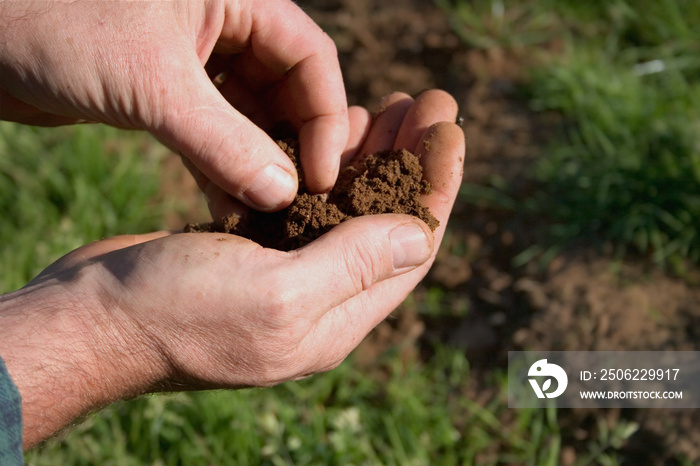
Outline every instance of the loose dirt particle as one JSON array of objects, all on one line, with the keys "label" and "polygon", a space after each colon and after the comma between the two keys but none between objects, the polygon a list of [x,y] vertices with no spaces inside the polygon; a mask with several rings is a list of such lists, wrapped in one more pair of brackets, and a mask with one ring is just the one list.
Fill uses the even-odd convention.
[{"label": "loose dirt particle", "polygon": [[430,184],[422,178],[422,169],[418,156],[406,150],[386,151],[367,156],[357,164],[344,167],[340,173],[336,185],[327,196],[309,193],[304,187],[303,176],[297,157],[298,144],[295,140],[288,139],[277,142],[295,164],[299,173],[300,189],[295,199],[289,207],[279,212],[265,213],[251,210],[245,217],[234,214],[225,217],[219,221],[207,224],[187,224],[185,232],[224,232],[246,237],[264,246],[287,251],[298,248],[319,237],[341,222],[358,216],[388,213],[401,213],[420,217],[433,231],[440,223],[420,201],[420,196],[431,192]]}]

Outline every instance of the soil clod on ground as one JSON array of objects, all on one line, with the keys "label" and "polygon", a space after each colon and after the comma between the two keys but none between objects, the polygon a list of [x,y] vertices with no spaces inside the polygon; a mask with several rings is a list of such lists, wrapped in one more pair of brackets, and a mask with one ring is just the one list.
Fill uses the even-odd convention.
[{"label": "soil clod on ground", "polygon": [[421,197],[431,192],[430,184],[422,178],[423,170],[418,156],[406,150],[389,150],[370,155],[355,163],[341,169],[336,185],[329,194],[311,194],[305,189],[303,173],[298,158],[298,142],[292,139],[278,140],[279,145],[294,162],[299,174],[299,192],[290,206],[278,212],[266,213],[250,210],[246,216],[231,214],[216,222],[204,224],[187,224],[185,232],[224,232],[246,237],[264,246],[285,251],[296,249],[316,239],[343,221],[359,216],[388,213],[400,213],[420,217],[433,231],[440,223],[421,202]]}]

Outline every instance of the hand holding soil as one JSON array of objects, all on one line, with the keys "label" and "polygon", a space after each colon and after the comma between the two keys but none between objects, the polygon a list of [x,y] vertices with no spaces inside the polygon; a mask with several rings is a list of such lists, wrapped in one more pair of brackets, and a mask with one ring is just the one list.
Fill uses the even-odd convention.
[{"label": "hand holding soil", "polygon": [[295,168],[265,131],[279,118],[292,122],[305,149],[301,157],[311,191],[320,192],[332,188],[348,133],[346,96],[334,42],[291,0],[270,0],[265,2],[195,1],[140,2],[76,0],[71,2],[39,1],[0,2],[0,102],[0,118],[35,125],[51,126],[81,122],[99,122],[126,128],[145,129],[182,156],[204,192],[224,192],[259,210],[276,210],[289,204],[297,191]]},{"label": "hand holding soil", "polygon": [[[51,265],[25,288],[4,297],[0,337],[7,347],[4,357],[22,396],[27,446],[37,442],[81,414],[118,399],[152,391],[198,389],[218,387],[267,386],[325,371],[337,366],[361,340],[401,302],[427,273],[441,240],[461,180],[464,151],[464,133],[454,124],[457,108],[453,99],[441,91],[430,91],[415,99],[403,94],[393,94],[383,101],[383,110],[373,119],[365,109],[350,108],[350,136],[343,161],[393,148],[409,148],[420,156],[424,177],[433,187],[421,200],[441,223],[434,233],[416,217],[398,214],[374,215],[350,219],[300,249],[288,252],[264,248],[248,239],[221,233],[175,234],[166,232],[111,238],[78,249]],[[47,302],[53,303],[50,315],[42,311]],[[51,374],[41,369],[51,360]]]},{"label": "hand holding soil", "polygon": [[[300,186],[296,197],[290,206],[278,212],[268,213],[251,210],[241,205],[231,205],[232,212],[208,224],[189,224],[185,226],[185,232],[217,232],[230,233],[248,238],[263,246],[286,251],[296,249],[311,242],[342,222],[359,216],[389,213],[402,213],[418,217],[434,231],[440,223],[422,203],[422,198],[431,193],[432,186],[424,178],[419,156],[397,145],[378,152],[358,154],[342,166],[336,184],[330,192],[322,195],[309,192],[304,183],[305,177],[299,162],[299,144],[293,135],[277,142],[294,162],[299,174]],[[419,99],[448,99],[439,91],[428,91],[427,95]],[[401,93],[387,97],[384,105],[403,98]],[[427,145],[431,142],[427,139],[422,142]],[[419,111],[420,105],[413,111]]]}]

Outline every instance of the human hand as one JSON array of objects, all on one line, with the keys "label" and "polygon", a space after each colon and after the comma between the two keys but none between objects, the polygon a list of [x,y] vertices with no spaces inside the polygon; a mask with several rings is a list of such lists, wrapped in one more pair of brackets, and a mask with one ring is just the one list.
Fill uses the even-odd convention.
[{"label": "human hand", "polygon": [[428,91],[414,100],[405,94],[392,94],[383,103],[384,111],[373,119],[363,108],[350,108],[351,136],[343,160],[348,164],[353,157],[390,148],[409,148],[421,155],[425,177],[434,188],[423,200],[441,224],[433,234],[420,220],[409,216],[392,214],[350,219],[303,248],[289,252],[265,249],[246,239],[226,234],[173,234],[166,232],[111,238],[78,249],[53,264],[27,286],[6,299],[13,307],[0,308],[0,340],[7,342],[2,355],[23,396],[26,446],[32,445],[86,411],[124,397],[152,391],[272,385],[330,369],[338,365],[366,334],[400,304],[427,272],[439,244],[461,180],[464,146],[464,134],[454,123],[457,108],[451,97],[440,91]]},{"label": "human hand", "polygon": [[[0,118],[35,125],[59,125],[84,121],[101,122],[121,127],[145,129],[183,156],[206,194],[224,192],[259,210],[276,210],[290,203],[297,191],[297,174],[290,160],[264,132],[278,120],[290,121],[298,130],[307,187],[315,193],[330,190],[338,173],[340,155],[347,142],[348,124],[345,94],[334,42],[290,0],[193,2],[189,1],[143,2],[81,0],[69,2],[24,1],[0,3]],[[228,76],[217,89],[211,79],[223,75]]]}]

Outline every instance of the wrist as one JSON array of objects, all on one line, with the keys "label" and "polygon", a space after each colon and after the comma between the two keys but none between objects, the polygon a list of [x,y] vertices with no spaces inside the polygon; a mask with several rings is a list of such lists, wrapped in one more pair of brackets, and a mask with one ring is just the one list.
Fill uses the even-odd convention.
[{"label": "wrist", "polygon": [[137,395],[147,390],[155,381],[149,380],[148,372],[140,369],[149,366],[141,361],[145,356],[144,351],[136,350],[122,320],[108,314],[102,306],[97,287],[86,286],[94,277],[79,271],[68,279],[50,277],[0,298],[0,353],[22,397],[22,410],[24,430],[24,447],[28,448],[45,439],[77,418],[116,400]]}]

